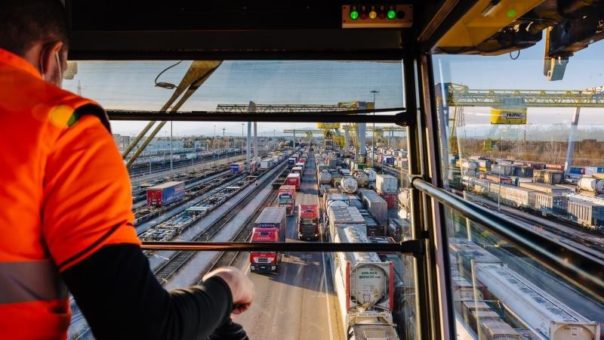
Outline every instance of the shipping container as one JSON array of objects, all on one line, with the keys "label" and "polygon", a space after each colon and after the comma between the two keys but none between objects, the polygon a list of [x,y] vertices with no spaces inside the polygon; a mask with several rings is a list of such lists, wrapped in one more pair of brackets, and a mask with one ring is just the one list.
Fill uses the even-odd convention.
[{"label": "shipping container", "polygon": [[295,186],[297,192],[298,191],[300,190],[301,182],[301,177],[299,173],[290,173],[286,178],[284,184],[287,185],[291,185]]},{"label": "shipping container", "polygon": [[500,264],[478,263],[474,267],[475,278],[486,287],[490,296],[484,297],[493,300],[499,300],[506,313],[511,313],[535,333],[534,337],[556,340],[565,340],[569,339],[586,340],[598,339],[600,334],[600,325],[596,322],[588,319],[576,312],[570,307],[544,291],[539,287],[507,267]]},{"label": "shipping container", "polygon": [[397,180],[394,176],[386,174],[376,174],[376,189],[379,194],[387,193],[392,194],[396,194],[398,190],[398,184]]},{"label": "shipping container", "polygon": [[231,173],[234,174],[238,174],[244,171],[245,169],[245,164],[242,162],[236,162],[238,163],[234,163],[230,164],[229,168]]},{"label": "shipping container", "polygon": [[571,220],[587,228],[598,230],[604,228],[604,206],[593,202],[574,198],[568,200],[568,213]]},{"label": "shipping container", "polygon": [[540,212],[544,215],[552,214],[565,215],[567,211],[568,207],[568,196],[564,195],[544,193],[545,192],[534,192],[535,200],[533,209]]},{"label": "shipping container", "polygon": [[492,183],[489,185],[490,195],[494,200],[500,199],[501,203],[518,208],[529,209],[534,205],[534,195],[535,191],[509,185]]},{"label": "shipping container", "polygon": [[513,176],[514,172],[515,166],[511,164],[493,164],[491,168],[491,172],[497,175],[508,176]]},{"label": "shipping container", "polygon": [[386,201],[388,208],[388,209],[392,209],[397,208],[397,194],[391,193],[383,193],[379,195]]},{"label": "shipping container", "polygon": [[547,169],[545,170],[535,170],[533,173],[533,178],[534,182],[538,183],[555,184],[561,184],[564,177],[562,171],[558,170],[551,170]]},{"label": "shipping container", "polygon": [[411,224],[409,220],[402,218],[390,218],[388,224],[387,231],[387,235],[393,238],[396,242],[400,242],[404,240],[406,236],[410,237],[411,233]]},{"label": "shipping container", "polygon": [[254,228],[274,228],[279,230],[279,233],[281,242],[285,242],[286,230],[286,207],[265,207],[257,218],[254,223]]},{"label": "shipping container", "polygon": [[272,167],[273,165],[273,160],[272,158],[270,159],[265,159],[261,160],[260,165],[260,169],[268,169]]},{"label": "shipping container", "polygon": [[557,195],[569,194],[572,191],[567,188],[559,186],[543,183],[520,182],[517,186],[524,188],[545,193]]},{"label": "shipping container", "polygon": [[366,235],[373,237],[382,236],[386,236],[386,230],[385,226],[380,226],[377,221],[373,217],[368,210],[360,208],[359,211],[365,220],[366,231]]},{"label": "shipping container", "polygon": [[560,164],[546,164],[545,167],[545,169],[561,171],[564,171],[564,165]]},{"label": "shipping container", "polygon": [[[343,331],[356,339],[398,339],[393,325],[392,314],[395,307],[394,303],[395,273],[393,263],[389,261],[382,261],[376,252],[336,252],[331,262],[331,270],[340,312],[344,317]],[[343,225],[331,236],[334,243],[369,243],[369,239],[364,233],[362,225]],[[361,320],[385,320],[379,323],[387,329],[381,329],[376,333],[374,322],[365,323]]]},{"label": "shipping container", "polygon": [[296,192],[295,186],[291,185],[283,185],[279,187],[277,197],[278,207],[285,207],[288,215],[294,215],[295,205]]},{"label": "shipping container", "polygon": [[359,190],[359,195],[363,202],[363,204],[381,226],[386,226],[388,221],[388,203],[374,191],[366,189]]},{"label": "shipping container", "polygon": [[147,206],[165,206],[179,201],[183,199],[185,195],[185,187],[184,182],[171,181],[155,186],[147,188]]},{"label": "shipping container", "polygon": [[578,167],[574,166],[569,168],[569,174],[574,175],[585,175],[585,168],[583,167]]},{"label": "shipping container", "polygon": [[392,156],[384,156],[382,159],[382,163],[393,166],[395,161],[395,158]]},{"label": "shipping container", "polygon": [[500,183],[512,185],[513,184],[511,178],[507,176],[497,175],[487,174],[486,177],[487,180],[494,183]]},{"label": "shipping container", "polygon": [[361,225],[365,228],[365,220],[357,208],[348,206],[344,206],[332,204],[327,209],[328,220],[329,222],[330,235],[335,235],[336,230],[339,226],[356,224]]},{"label": "shipping container", "polygon": [[520,166],[514,168],[514,176],[523,177],[533,177],[533,168],[529,166]]}]

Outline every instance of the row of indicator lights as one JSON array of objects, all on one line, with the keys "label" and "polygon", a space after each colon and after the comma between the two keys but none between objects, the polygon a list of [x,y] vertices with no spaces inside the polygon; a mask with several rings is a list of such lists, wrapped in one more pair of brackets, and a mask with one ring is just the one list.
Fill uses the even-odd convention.
[{"label": "row of indicator lights", "polygon": [[349,15],[350,19],[354,20],[370,18],[368,19],[375,19],[379,17],[381,19],[387,18],[389,20],[394,20],[398,18],[400,19],[404,18],[405,14],[403,11],[398,11],[391,7],[386,12],[384,6],[380,6],[379,10],[376,10],[375,6],[371,7],[368,13],[365,6],[361,6],[361,10],[359,11],[356,6],[352,6]]}]

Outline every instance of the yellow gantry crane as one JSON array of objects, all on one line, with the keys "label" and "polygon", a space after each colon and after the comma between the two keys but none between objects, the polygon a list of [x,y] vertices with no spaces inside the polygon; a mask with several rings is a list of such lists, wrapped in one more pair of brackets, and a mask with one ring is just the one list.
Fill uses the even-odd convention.
[{"label": "yellow gantry crane", "polygon": [[[366,131],[375,131],[378,138],[383,138],[384,132],[388,132],[392,138],[395,132],[405,132],[403,128],[391,126],[384,126],[368,127],[363,123],[342,125],[339,123],[317,123],[317,129],[287,129],[283,132],[293,134],[294,144],[296,141],[296,134],[302,134],[309,138],[315,134],[323,136],[324,143],[324,147],[329,148],[336,146],[346,149],[347,147],[352,145],[355,150],[355,155],[358,163],[364,163],[367,155],[365,139]],[[292,112],[326,112],[360,110],[371,110],[374,106],[373,102],[352,101],[350,102],[341,102],[335,105],[317,104],[255,104],[255,113]],[[248,105],[244,104],[220,104],[216,107],[218,112],[248,112]]]},{"label": "yellow gantry crane", "polygon": [[448,115],[449,133],[449,147],[452,154],[458,154],[457,135],[456,127],[463,126],[465,122],[463,107],[491,107],[490,122],[494,127],[488,135],[492,135],[498,125],[515,125],[527,123],[527,107],[556,108],[572,107],[577,109],[572,119],[565,165],[566,172],[572,164],[574,148],[574,138],[579,120],[581,108],[604,108],[604,87],[600,87],[581,90],[529,90],[481,89],[471,89],[467,86],[453,83],[436,84],[437,102],[438,107],[448,114],[450,108],[453,108],[453,115]]}]

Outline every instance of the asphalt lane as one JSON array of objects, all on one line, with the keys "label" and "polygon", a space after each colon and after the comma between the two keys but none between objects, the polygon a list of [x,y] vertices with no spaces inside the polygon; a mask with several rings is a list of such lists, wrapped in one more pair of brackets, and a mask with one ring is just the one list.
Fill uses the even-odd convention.
[{"label": "asphalt lane", "polygon": [[[278,272],[273,274],[263,274],[253,273],[249,274],[256,287],[256,295],[255,302],[249,310],[243,314],[235,317],[234,321],[243,325],[251,339],[281,339],[326,340],[343,339],[341,319],[338,311],[337,300],[331,277],[331,272],[326,263],[327,256],[317,253],[288,253],[283,255],[281,264]],[[301,191],[297,193],[296,204],[309,204],[318,203],[316,176],[316,167],[314,161],[311,157],[307,163],[301,186]],[[302,242],[297,239],[296,216],[288,217],[287,234],[287,242]],[[249,273],[249,259],[245,255],[239,265]]]}]

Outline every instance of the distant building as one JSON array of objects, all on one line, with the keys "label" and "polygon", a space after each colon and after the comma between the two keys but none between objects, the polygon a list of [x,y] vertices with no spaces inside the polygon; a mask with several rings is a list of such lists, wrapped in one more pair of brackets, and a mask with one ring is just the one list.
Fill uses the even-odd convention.
[{"label": "distant building", "polygon": [[122,152],[127,148],[130,143],[132,137],[118,134],[113,134],[113,138],[120,152]]}]

